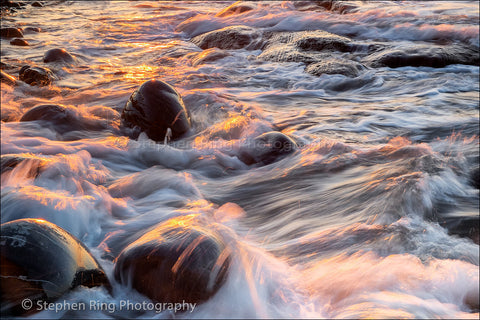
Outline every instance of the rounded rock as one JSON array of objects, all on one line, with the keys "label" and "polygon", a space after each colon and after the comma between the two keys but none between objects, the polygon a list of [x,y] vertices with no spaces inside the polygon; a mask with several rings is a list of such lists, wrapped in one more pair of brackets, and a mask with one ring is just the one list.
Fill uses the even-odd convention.
[{"label": "rounded rock", "polygon": [[75,60],[73,56],[64,49],[63,49],[55,48],[57,49],[52,49],[47,51],[44,55],[43,62],[48,63],[53,62],[74,63]]},{"label": "rounded rock", "polygon": [[26,40],[17,38],[16,38],[10,41],[11,46],[12,45],[21,46],[29,46],[29,44]]},{"label": "rounded rock", "polygon": [[[9,315],[21,315],[30,311],[24,309],[21,304],[24,299],[30,299],[34,307],[39,300],[50,302],[57,300],[63,294],[80,285],[90,287],[105,285],[110,290],[109,281],[102,268],[84,245],[76,238],[56,225],[41,219],[20,219],[1,224],[1,284],[2,288],[1,299],[2,305],[1,312],[2,316]],[[35,308],[29,309],[34,313]]]},{"label": "rounded rock", "polygon": [[267,165],[279,160],[289,154],[295,152],[298,148],[296,142],[286,135],[280,132],[271,131],[260,135],[248,142],[241,148],[239,158],[245,163],[249,165],[257,163]]},{"label": "rounded rock", "polygon": [[0,34],[2,38],[23,38],[23,34],[21,30],[18,28],[11,27],[7,27],[5,28],[1,28],[0,30]]},{"label": "rounded rock", "polygon": [[190,118],[187,110],[179,93],[171,86],[163,81],[155,80],[149,80],[136,89],[130,97],[123,110],[121,116],[123,125],[132,128],[138,127],[142,131],[146,133],[150,139],[157,141],[164,141],[168,127],[172,132],[172,139],[179,138],[189,130],[191,126]]},{"label": "rounded rock", "polygon": [[45,86],[50,85],[55,77],[53,73],[49,69],[40,67],[32,67],[28,66],[23,66],[19,72],[19,79],[30,85],[35,86]]},{"label": "rounded rock", "polygon": [[198,222],[191,215],[171,219],[159,225],[125,248],[118,257],[114,269],[115,278],[122,283],[130,285],[139,292],[158,302],[167,301],[188,301],[192,303],[202,302],[214,295],[226,279],[227,271],[230,264],[230,255],[220,235]]}]

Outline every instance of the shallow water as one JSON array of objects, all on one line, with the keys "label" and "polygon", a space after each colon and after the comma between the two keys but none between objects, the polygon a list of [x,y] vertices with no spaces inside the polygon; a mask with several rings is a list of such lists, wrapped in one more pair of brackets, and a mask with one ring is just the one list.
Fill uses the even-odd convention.
[{"label": "shallow water", "polygon": [[[120,301],[149,301],[133,290],[113,281],[112,248],[124,245],[128,237],[170,217],[197,214],[208,218],[227,240],[233,261],[226,281],[217,294],[190,313],[175,313],[178,318],[280,318],[478,318],[479,264],[478,230],[479,192],[470,181],[471,171],[479,166],[479,65],[451,64],[443,67],[409,66],[397,68],[365,66],[355,78],[339,74],[310,75],[302,62],[278,62],[259,59],[263,49],[227,49],[225,58],[198,64],[202,50],[189,40],[196,35],[234,25],[246,25],[265,32],[321,30],[345,36],[362,45],[395,45],[401,47],[449,45],[467,46],[479,50],[479,7],[475,1],[343,1],[350,9],[328,10],[311,2],[251,2],[252,11],[217,15],[233,2],[46,1],[43,8],[27,6],[13,14],[2,13],[2,26],[40,27],[40,33],[24,33],[30,47],[12,46],[6,38],[1,40],[1,60],[9,66],[2,70],[16,77],[22,65],[49,66],[59,79],[47,87],[1,85],[2,155],[19,155],[28,159],[2,174],[1,223],[21,218],[45,218],[72,233],[88,246],[114,283],[112,295],[102,288],[77,288],[63,299],[69,303],[97,301],[113,307],[107,310],[41,311],[31,318],[119,318],[123,317],[170,318],[173,311],[119,311]],[[131,93],[144,81],[154,78],[166,81],[179,90],[194,122],[192,135],[163,146],[143,135],[133,140],[121,133],[120,113]],[[293,137],[300,147],[295,153],[268,165],[247,165],[239,159],[239,144],[274,129]],[[33,105],[64,104],[73,110],[77,118],[94,122],[94,129],[64,132],[41,121],[18,122]],[[42,55],[51,48],[64,48],[77,58],[74,65],[43,64]],[[335,54],[339,57],[364,63],[365,51]]]}]

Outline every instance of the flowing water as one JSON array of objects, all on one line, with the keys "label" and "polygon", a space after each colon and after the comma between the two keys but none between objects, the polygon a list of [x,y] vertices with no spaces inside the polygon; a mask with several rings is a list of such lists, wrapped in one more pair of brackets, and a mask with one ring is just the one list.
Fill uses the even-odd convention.
[{"label": "flowing water", "polygon": [[[479,9],[477,1],[343,1],[344,9],[324,8],[313,2],[248,2],[252,10],[220,13],[233,2],[47,1],[41,9],[28,5],[15,13],[2,13],[2,26],[39,27],[41,32],[24,32],[30,47],[14,46],[2,38],[1,55],[4,71],[16,76],[22,65],[48,66],[59,78],[47,87],[2,84],[1,91],[1,153],[27,159],[1,175],[1,223],[21,218],[44,218],[67,230],[85,243],[112,279],[112,294],[103,288],[78,288],[62,298],[69,303],[95,301],[117,307],[124,298],[138,303],[149,299],[114,281],[110,248],[126,239],[122,235],[143,231],[168,218],[196,213],[209,219],[227,240],[233,260],[225,283],[215,295],[188,313],[144,311],[122,312],[117,310],[41,311],[32,318],[112,318],[131,317],[154,318],[268,317],[335,318],[478,318],[479,266],[478,224],[479,191],[471,182],[471,172],[479,165],[479,65],[451,64],[437,68],[427,66],[365,67],[354,77],[338,74],[309,75],[302,61],[274,61],[260,58],[264,48],[225,49],[223,58],[200,61],[203,51],[189,40],[196,35],[229,26],[244,25],[266,33],[322,30],[344,36],[364,45],[433,46],[461,45],[479,51]],[[141,83],[153,78],[169,82],[181,95],[192,117],[192,135],[165,145],[150,140],[144,134],[134,140],[122,134],[120,114],[129,96]],[[273,130],[290,135],[300,147],[295,152],[268,165],[248,165],[238,159],[239,142]],[[24,112],[39,104],[62,104],[72,109],[77,118],[94,124],[84,130],[58,130],[44,121],[19,122]],[[52,48],[66,48],[76,59],[73,65],[43,64],[43,53]],[[339,57],[363,62],[366,52],[338,52]]]}]

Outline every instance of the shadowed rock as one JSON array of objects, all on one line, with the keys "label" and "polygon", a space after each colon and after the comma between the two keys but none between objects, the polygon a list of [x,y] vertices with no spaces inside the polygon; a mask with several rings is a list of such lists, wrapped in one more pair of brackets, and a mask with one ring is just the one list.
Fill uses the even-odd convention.
[{"label": "shadowed rock", "polygon": [[19,72],[19,79],[30,85],[35,86],[46,86],[51,84],[56,77],[49,69],[40,67],[32,67],[28,66],[23,66]]},{"label": "shadowed rock", "polygon": [[43,125],[52,129],[61,134],[72,131],[89,130],[101,130],[106,128],[106,126],[103,122],[93,119],[82,117],[75,109],[61,105],[55,105],[37,105],[26,112],[20,119],[21,122],[28,121],[41,121]]},{"label": "shadowed rock", "polygon": [[330,60],[313,63],[307,66],[305,69],[306,72],[316,76],[320,76],[322,74],[340,74],[344,75],[348,77],[357,77],[361,71],[365,69],[365,67],[359,63],[354,61],[343,59],[336,59],[334,60],[330,59]]},{"label": "shadowed rock", "polygon": [[26,156],[18,155],[1,155],[1,173],[7,172],[12,170],[24,161],[33,161],[30,171],[25,175],[29,178],[34,178],[38,176],[42,167],[42,160],[35,158],[30,158]]},{"label": "shadowed rock", "polygon": [[415,45],[414,47],[402,48],[394,48],[381,51],[365,58],[365,62],[369,64],[373,67],[388,67],[393,68],[409,66],[417,67],[422,66],[428,67],[441,68],[453,64],[480,65],[480,59],[478,49],[461,45],[438,46],[436,45]]},{"label": "shadowed rock", "polygon": [[139,292],[156,301],[188,301],[194,303],[205,301],[216,293],[225,280],[230,261],[229,253],[220,235],[206,226],[197,217],[189,216],[174,218],[160,224],[124,249],[118,257],[114,269],[115,278],[123,284],[130,285]]},{"label": "shadowed rock", "polygon": [[217,17],[222,17],[239,14],[253,10],[255,6],[249,3],[245,2],[237,1],[223,10],[216,14]]},{"label": "shadowed rock", "polygon": [[52,49],[47,51],[44,55],[43,62],[47,63],[54,62],[59,62],[71,64],[75,62],[75,60],[73,56],[64,49],[63,49],[55,48],[57,49]]},{"label": "shadowed rock", "polygon": [[16,38],[10,41],[11,46],[12,45],[21,46],[29,46],[29,44],[26,40],[17,38]]},{"label": "shadowed rock", "polygon": [[271,131],[260,135],[251,141],[247,141],[241,148],[239,155],[239,159],[248,165],[257,164],[268,165],[285,157],[285,156],[294,152],[298,149],[296,142],[286,135],[280,132]]},{"label": "shadowed rock", "polygon": [[[155,80],[149,80],[136,89],[127,102],[121,114],[122,124],[124,126],[135,128],[146,133],[150,139],[157,141],[164,141],[168,128],[171,128],[171,139],[179,138],[189,130],[191,125],[189,116],[182,99],[178,92],[171,86],[163,81]],[[138,135],[138,131],[133,135]]]},{"label": "shadowed rock", "polygon": [[223,50],[216,48],[211,48],[203,51],[199,53],[192,54],[194,58],[191,58],[192,64],[194,66],[195,66],[206,63],[215,61],[221,59],[230,55],[229,53]]},{"label": "shadowed rock", "polygon": [[1,72],[0,70],[0,82],[11,86],[15,85],[17,80],[12,76],[6,73],[2,70]]},{"label": "shadowed rock", "polygon": [[34,307],[39,300],[53,302],[67,292],[80,285],[90,287],[105,285],[109,289],[110,284],[103,270],[85,246],[73,236],[59,227],[47,221],[38,219],[21,219],[1,224],[1,239],[0,243],[1,257],[1,316],[22,315],[28,312],[33,313],[38,308],[25,309],[20,305],[24,299],[30,299]]},{"label": "shadowed rock", "polygon": [[208,32],[194,37],[191,41],[202,49],[206,49],[216,47],[220,49],[242,49],[255,50],[260,48],[263,44],[262,37],[262,33],[256,29],[246,26],[231,26]]},{"label": "shadowed rock", "polygon": [[356,47],[351,43],[350,39],[324,31],[318,30],[316,31],[284,32],[272,33],[268,35],[268,40],[262,52],[258,57],[258,59],[270,61],[283,62],[299,62],[310,63],[323,61],[326,53],[335,52],[349,52],[355,50]]},{"label": "shadowed rock", "polygon": [[25,28],[24,29],[24,33],[37,33],[41,32],[41,29],[38,27],[27,27]]},{"label": "shadowed rock", "polygon": [[0,28],[0,34],[2,38],[23,38],[23,34],[21,30],[18,28],[10,27]]},{"label": "shadowed rock", "polygon": [[480,189],[480,167],[478,167],[474,169],[471,171],[470,179],[470,182],[475,188]]}]

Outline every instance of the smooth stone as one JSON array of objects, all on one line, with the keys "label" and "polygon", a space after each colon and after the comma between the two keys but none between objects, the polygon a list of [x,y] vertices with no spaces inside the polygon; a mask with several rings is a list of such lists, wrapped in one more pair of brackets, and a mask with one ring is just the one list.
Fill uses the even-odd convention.
[{"label": "smooth stone", "polygon": [[43,4],[37,1],[34,2],[30,5],[33,7],[43,7]]},{"label": "smooth stone", "polygon": [[216,14],[217,17],[222,17],[239,14],[253,10],[256,6],[254,6],[250,3],[237,1],[223,10]]},{"label": "smooth stone", "polygon": [[190,40],[202,49],[207,49],[215,47],[222,49],[240,49],[255,50],[261,48],[263,41],[262,33],[256,29],[248,26],[236,25],[238,26],[231,26],[205,33],[194,37]]},{"label": "smooth stone", "polygon": [[467,46],[461,45],[437,46],[439,45],[415,45],[414,47],[400,48],[392,48],[384,50],[366,57],[364,60],[373,67],[386,67],[395,68],[408,66],[417,67],[423,66],[427,67],[442,68],[448,65],[455,64],[473,65],[477,66],[480,65],[480,59],[478,50]]},{"label": "smooth stone", "polygon": [[6,73],[2,70],[0,72],[0,82],[12,86],[16,84],[17,80],[12,76]]},{"label": "smooth stone", "polygon": [[48,63],[53,62],[74,63],[75,60],[73,56],[64,49],[55,48],[57,49],[52,49],[47,51],[44,55],[43,60],[43,62]]},{"label": "smooth stone", "polygon": [[38,105],[30,109],[21,117],[20,122],[29,121],[41,121],[44,126],[49,127],[59,133],[62,134],[73,131],[80,131],[84,130],[91,131],[103,130],[107,126],[101,121],[97,121],[93,119],[85,118],[80,115],[72,108],[61,105],[48,104],[46,105]]},{"label": "smooth stone", "polygon": [[198,66],[198,65],[206,63],[215,61],[221,59],[230,55],[228,52],[217,48],[211,48],[201,51],[203,52],[191,54],[194,56],[191,60],[193,66]]},{"label": "smooth stone", "polygon": [[1,174],[12,170],[16,167],[23,161],[33,161],[35,165],[32,165],[32,169],[27,173],[27,178],[36,178],[40,172],[42,167],[42,163],[41,159],[29,158],[25,156],[17,155],[1,155]]},{"label": "smooth stone", "polygon": [[267,165],[279,160],[292,153],[298,149],[296,142],[286,135],[280,132],[272,131],[259,135],[251,141],[247,141],[245,145],[240,148],[239,159],[248,165],[255,164],[260,164]]},{"label": "smooth stone", "polygon": [[34,86],[47,86],[51,84],[55,78],[55,76],[52,71],[46,68],[38,67],[32,67],[28,66],[23,66],[19,72],[19,80],[23,81],[28,84]]},{"label": "smooth stone", "polygon": [[21,46],[29,46],[29,44],[26,40],[17,38],[16,38],[10,41],[11,46],[12,45]]},{"label": "smooth stone", "polygon": [[24,315],[35,312],[36,308],[26,310],[20,306],[24,299],[30,299],[34,307],[39,300],[53,302],[69,291],[78,286],[94,287],[103,285],[110,289],[109,281],[104,271],[86,247],[77,239],[69,233],[56,225],[41,219],[19,219],[1,225],[1,239],[0,243],[1,259],[1,316]]},{"label": "smooth stone", "polygon": [[2,38],[23,38],[23,34],[21,30],[18,28],[10,27],[0,28],[0,34]]},{"label": "smooth stone", "polygon": [[470,182],[475,188],[480,189],[480,167],[477,167],[471,171],[470,178]]},{"label": "smooth stone", "polygon": [[330,60],[313,63],[308,65],[304,70],[308,73],[317,76],[324,74],[339,74],[344,75],[348,77],[357,77],[361,71],[365,69],[365,67],[359,63],[354,61],[343,59],[336,59],[334,60],[330,59]]},{"label": "smooth stone", "polygon": [[151,299],[158,302],[186,300],[191,303],[197,303],[205,301],[215,294],[225,281],[230,263],[230,257],[225,244],[221,236],[197,218],[190,215],[171,219],[160,224],[124,249],[117,258],[114,270],[115,278],[121,283],[130,286]]},{"label": "smooth stone", "polygon": [[145,82],[137,89],[132,93],[123,110],[121,116],[123,126],[133,128],[137,128],[147,134],[150,139],[157,141],[164,141],[168,128],[171,128],[171,139],[177,139],[189,131],[191,126],[190,117],[181,97],[179,93],[171,86],[165,82],[158,80],[150,80]]},{"label": "smooth stone", "polygon": [[20,3],[14,2],[10,0],[3,0],[0,2],[0,6],[3,7],[14,8],[18,8],[18,9],[22,7],[22,5]]},{"label": "smooth stone", "polygon": [[268,39],[261,54],[257,58],[261,60],[280,62],[303,62],[308,64],[322,61],[329,56],[325,56],[335,52],[349,52],[354,51],[357,46],[351,43],[351,40],[348,38],[320,30],[315,31],[281,32],[266,33]]},{"label": "smooth stone", "polygon": [[24,29],[24,33],[37,33],[41,32],[41,28],[37,27],[27,27],[25,28]]}]

